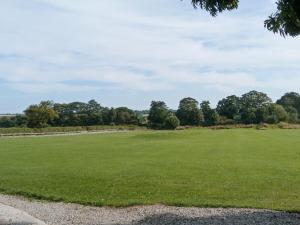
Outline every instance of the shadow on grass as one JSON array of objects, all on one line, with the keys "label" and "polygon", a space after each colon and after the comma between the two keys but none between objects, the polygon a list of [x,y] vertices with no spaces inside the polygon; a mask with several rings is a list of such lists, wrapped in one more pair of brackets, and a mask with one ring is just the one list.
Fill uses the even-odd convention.
[{"label": "shadow on grass", "polygon": [[[168,214],[164,214],[149,216],[142,219],[126,225],[300,225],[300,214],[293,213],[273,212],[250,212],[246,213],[244,212],[232,214],[220,216],[196,217],[189,217],[166,213]],[[125,225],[125,224],[116,223],[115,225]]]}]

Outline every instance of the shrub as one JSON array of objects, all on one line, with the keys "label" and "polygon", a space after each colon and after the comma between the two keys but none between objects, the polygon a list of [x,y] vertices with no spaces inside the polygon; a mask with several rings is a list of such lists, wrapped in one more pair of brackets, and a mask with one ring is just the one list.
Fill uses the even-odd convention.
[{"label": "shrub", "polygon": [[173,114],[170,113],[166,118],[164,124],[164,128],[167,129],[175,129],[179,126],[180,122],[178,118]]},{"label": "shrub", "polygon": [[220,116],[219,119],[219,124],[222,125],[233,125],[237,123],[234,119],[228,119],[228,118],[224,116]]},{"label": "shrub", "polygon": [[283,122],[280,122],[278,125],[279,128],[282,129],[300,129],[300,125],[298,124],[291,124]]},{"label": "shrub", "polygon": [[268,125],[264,123],[259,123],[261,124],[257,124],[256,127],[257,130],[266,130],[268,127]]}]

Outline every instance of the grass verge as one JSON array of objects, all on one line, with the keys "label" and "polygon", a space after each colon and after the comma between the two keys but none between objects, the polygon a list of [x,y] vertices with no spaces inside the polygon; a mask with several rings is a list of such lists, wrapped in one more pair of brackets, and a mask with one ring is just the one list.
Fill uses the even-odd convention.
[{"label": "grass verge", "polygon": [[193,129],[181,131],[137,131],[126,133],[92,135],[31,138],[0,138],[0,192],[10,194],[17,194],[32,198],[61,201],[100,206],[119,206],[146,205],[159,203],[168,205],[185,206],[215,207],[262,208],[295,212],[300,212],[300,130],[291,130],[273,129],[267,130],[245,129],[214,130],[208,129]]}]

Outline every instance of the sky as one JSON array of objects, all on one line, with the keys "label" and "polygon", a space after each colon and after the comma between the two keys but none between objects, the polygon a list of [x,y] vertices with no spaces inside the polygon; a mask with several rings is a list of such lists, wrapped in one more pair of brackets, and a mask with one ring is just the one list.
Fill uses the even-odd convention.
[{"label": "sky", "polygon": [[214,105],[223,97],[234,94],[240,95],[251,90],[264,91],[275,101],[286,92],[293,91],[300,92],[300,44],[299,37],[285,39],[266,30],[263,25],[264,20],[275,10],[274,0],[241,0],[239,9],[221,14],[213,19],[206,11],[194,9],[189,0],[37,0],[1,0],[0,17],[0,113],[20,113],[29,105],[45,100],[51,100],[58,102],[87,101],[93,98],[103,105],[112,107],[125,106],[136,109],[148,109],[152,100],[164,100],[170,108],[177,109],[179,100],[185,97],[193,97],[199,101],[208,100]]}]

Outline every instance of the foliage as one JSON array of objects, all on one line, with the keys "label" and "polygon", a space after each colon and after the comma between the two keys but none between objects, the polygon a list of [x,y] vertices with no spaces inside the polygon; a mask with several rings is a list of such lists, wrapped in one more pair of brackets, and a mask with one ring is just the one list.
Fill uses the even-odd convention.
[{"label": "foliage", "polygon": [[288,109],[286,108],[292,107],[297,110],[297,111],[300,116],[300,95],[298,93],[292,92],[291,92],[284,94],[277,102],[277,104],[281,105],[285,108]]},{"label": "foliage", "polygon": [[267,94],[253,90],[243,95],[242,96],[240,99],[241,107],[242,109],[249,108],[260,108],[268,105],[273,102],[272,101],[267,95]]},{"label": "foliage", "polygon": [[53,126],[80,126],[99,125],[103,124],[103,120],[101,111],[102,109],[101,105],[99,104],[94,100],[90,100],[88,103],[78,102],[74,102],[67,104],[54,104],[54,110],[58,113],[58,117],[54,122]]},{"label": "foliage", "polygon": [[0,117],[0,127],[7,128],[11,127],[15,127],[16,125],[14,119],[12,117],[2,116],[4,117]]},{"label": "foliage", "polygon": [[[278,123],[284,121],[291,123],[299,123],[300,108],[300,94],[293,92],[287,93],[283,96],[274,104],[270,98],[264,93],[256,91],[251,91],[239,97],[234,95],[224,98],[218,102],[216,108],[211,108],[209,101],[203,101],[200,108],[197,100],[190,97],[183,98],[180,102],[177,111],[168,108],[165,102],[159,101],[152,101],[150,110],[132,110],[126,107],[110,108],[101,106],[97,101],[91,99],[88,103],[80,102],[63,103],[63,104],[48,101],[42,102],[37,105],[31,105],[25,111],[25,115],[7,116],[0,117],[0,127],[26,127],[39,128],[49,126],[57,127],[84,126],[117,125],[134,125],[147,126],[153,129],[174,129],[168,123],[176,124],[178,118],[182,126],[200,126],[198,125],[210,126],[232,124],[241,124]],[[166,120],[168,116],[171,117],[167,123]]]},{"label": "foliage", "polygon": [[216,109],[220,116],[224,116],[230,119],[234,119],[235,116],[239,114],[241,106],[240,105],[240,98],[234,95],[233,95],[225,98],[218,102],[217,108]]},{"label": "foliage", "polygon": [[115,124],[118,125],[132,124],[136,124],[138,123],[137,116],[134,111],[129,109],[126,107],[120,107],[115,109],[116,114],[115,117]]},{"label": "foliage", "polygon": [[288,116],[288,122],[292,123],[296,123],[299,122],[299,116],[298,112],[295,108],[291,106],[286,106],[288,107],[285,107],[286,112],[287,110]]},{"label": "foliage", "polygon": [[289,93],[284,94],[276,103],[283,106],[287,112],[288,114],[288,121],[291,123],[295,123],[299,121],[300,109],[300,95],[297,93],[293,92],[289,92]]},{"label": "foliage", "polygon": [[192,4],[193,4],[195,8],[199,7],[206,10],[207,11],[213,16],[216,16],[217,14],[226,10],[232,10],[238,8],[238,0],[192,0]]},{"label": "foliage", "polygon": [[180,101],[179,107],[176,113],[176,115],[180,121],[180,125],[184,126],[187,125],[197,126],[201,124],[202,124],[203,120],[204,120],[202,111],[199,108],[199,104],[195,99],[191,98],[185,98]]},{"label": "foliage", "polygon": [[210,106],[210,102],[208,101],[204,101],[199,105],[201,105],[201,109],[203,113],[204,117],[204,125],[209,126],[217,125],[219,122],[219,115],[216,110],[211,108]]},{"label": "foliage", "polygon": [[271,123],[276,124],[280,122],[288,121],[288,114],[284,108],[283,107],[283,106],[276,104],[271,104],[269,108],[269,113],[268,117],[267,122],[273,124]]},{"label": "foliage", "polygon": [[251,91],[241,96],[240,101],[240,105],[241,109],[240,110],[242,123],[248,124],[253,123],[260,123],[265,121],[268,115],[267,111],[269,106],[272,102],[272,100],[264,93],[255,91]]},{"label": "foliage", "polygon": [[0,119],[0,129],[2,126],[2,128],[19,127],[23,127],[27,126],[27,120],[26,116],[18,114],[16,115],[10,116],[1,116]]},{"label": "foliage", "polygon": [[148,114],[137,114],[138,125],[143,126],[147,126],[148,122]]},{"label": "foliage", "polygon": [[[266,28],[271,31],[275,33],[280,33],[280,35],[284,36],[288,35],[292,36],[296,36],[300,34],[300,0],[277,0],[276,5],[277,3],[277,12],[273,13],[264,23]],[[216,16],[217,14],[226,10],[232,10],[238,8],[239,0],[192,0],[192,4],[193,4],[195,8],[199,7],[209,12],[212,16]]]},{"label": "foliage", "polygon": [[300,1],[298,0],[278,0],[276,4],[277,4],[277,12],[271,15],[265,22],[265,27],[269,30],[274,32],[275,33],[280,33],[280,35],[284,36],[288,35],[292,36],[296,36],[300,34]]},{"label": "foliage", "polygon": [[53,103],[49,101],[44,101],[37,105],[32,105],[28,107],[25,111],[26,116],[28,121],[28,127],[33,128],[40,128],[48,126],[48,124],[58,116],[56,112],[53,108]]},{"label": "foliage", "polygon": [[90,100],[88,103],[78,102],[74,102],[67,104],[54,104],[54,108],[58,113],[59,117],[55,121],[54,126],[81,126],[102,125],[106,125],[115,124],[119,125],[126,124],[133,124],[133,125],[137,124],[137,117],[134,111],[125,107],[120,107],[115,109],[113,108],[102,107],[99,103],[94,100]]},{"label": "foliage", "polygon": [[175,118],[175,116],[168,108],[165,102],[161,101],[152,101],[151,106],[149,113],[148,119],[149,123],[149,127],[153,129],[175,129],[179,124],[175,127],[172,126],[175,126],[177,122]]},{"label": "foliage", "polygon": [[179,120],[173,113],[169,113],[165,120],[164,127],[166,129],[171,129],[169,130],[175,129],[180,125],[180,121]]},{"label": "foliage", "polygon": [[162,101],[152,101],[149,113],[148,119],[149,123],[149,127],[153,129],[163,129],[164,123],[167,116],[169,112],[169,110],[167,107],[166,103]]}]

